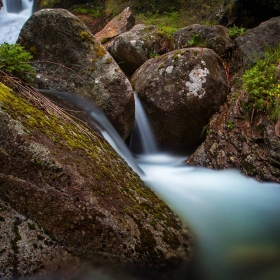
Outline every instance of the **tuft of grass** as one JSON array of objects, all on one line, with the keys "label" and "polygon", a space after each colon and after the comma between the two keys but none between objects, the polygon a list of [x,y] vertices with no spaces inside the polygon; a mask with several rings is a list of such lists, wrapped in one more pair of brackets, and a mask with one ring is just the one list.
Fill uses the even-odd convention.
[{"label": "tuft of grass", "polygon": [[246,28],[240,28],[234,25],[234,26],[228,28],[228,34],[230,38],[234,39],[240,36],[241,36],[245,35],[246,31]]},{"label": "tuft of grass", "polygon": [[242,78],[243,82],[243,88],[248,95],[248,100],[244,106],[247,112],[252,115],[256,112],[268,113],[269,118],[273,120],[277,120],[280,116],[280,44],[277,48],[271,49],[266,52],[264,59],[258,59],[255,65],[246,71],[245,72]]},{"label": "tuft of grass", "polygon": [[103,8],[100,6],[96,6],[93,8],[78,7],[72,10],[75,12],[81,14],[85,14],[90,16],[94,18],[100,18],[103,14]]}]

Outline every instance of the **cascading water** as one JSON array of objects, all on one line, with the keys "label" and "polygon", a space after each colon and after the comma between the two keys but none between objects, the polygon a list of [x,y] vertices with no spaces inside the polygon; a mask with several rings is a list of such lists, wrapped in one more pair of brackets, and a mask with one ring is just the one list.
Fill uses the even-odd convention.
[{"label": "cascading water", "polygon": [[158,149],[156,144],[155,139],[149,124],[148,121],[144,108],[143,108],[139,99],[136,93],[134,95],[135,99],[136,115],[136,121],[134,129],[132,133],[131,139],[130,142],[130,150],[135,153],[148,154],[153,154],[158,152]]},{"label": "cascading water", "polygon": [[18,40],[19,33],[22,27],[26,21],[32,14],[33,0],[3,0],[3,7],[0,11],[0,44],[5,42],[10,43],[14,43]]}]

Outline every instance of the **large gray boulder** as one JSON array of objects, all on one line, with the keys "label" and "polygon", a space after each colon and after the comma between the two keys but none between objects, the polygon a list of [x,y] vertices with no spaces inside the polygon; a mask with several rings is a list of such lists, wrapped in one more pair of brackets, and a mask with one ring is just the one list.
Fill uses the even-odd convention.
[{"label": "large gray boulder", "polygon": [[258,58],[264,58],[265,53],[269,48],[273,48],[277,47],[280,43],[280,17],[276,17],[262,23],[258,27],[251,29],[247,30],[246,34],[234,40],[235,45],[235,49],[233,53],[232,64],[232,69],[236,71],[251,64],[254,64]]},{"label": "large gray boulder", "polygon": [[132,85],[139,96],[145,108],[159,144],[166,149],[187,152],[197,146],[202,140],[202,136],[203,127],[207,124],[210,117],[217,111],[219,107],[225,100],[228,90],[228,86],[224,69],[221,60],[214,51],[204,48],[185,48],[165,54],[158,58],[151,59],[141,66],[131,78]]},{"label": "large gray boulder", "polygon": [[[0,83],[0,199],[12,209],[7,215],[0,208],[0,247],[6,260],[0,263],[0,272],[6,274],[11,270],[20,275],[29,274],[31,269],[38,271],[50,268],[57,269],[56,265],[50,262],[48,266],[40,266],[40,259],[44,263],[52,258],[59,259],[64,256],[70,260],[76,257],[82,260],[88,260],[102,264],[109,262],[115,264],[133,264],[154,267],[161,267],[171,265],[177,265],[190,259],[190,236],[167,206],[147,187],[125,162],[99,134],[75,123],[47,105],[37,96],[35,103],[45,106],[41,111],[25,98],[23,92],[16,94]],[[32,230],[38,232],[43,231],[42,240],[51,245],[41,247]],[[15,237],[12,245],[5,242],[8,233]],[[30,242],[38,245],[32,256],[29,251],[33,246]],[[17,260],[13,263],[8,263],[5,257]]]},{"label": "large gray boulder", "polygon": [[82,21],[67,11],[62,9],[44,9],[34,14],[26,23],[21,30],[18,42],[33,54],[33,65],[36,71],[36,83],[39,88],[75,92],[81,95],[85,95],[93,99],[105,113],[122,137],[126,139],[130,133],[134,125],[134,98],[132,88],[129,82],[119,67],[111,56],[94,37],[87,28]]},{"label": "large gray boulder", "polygon": [[228,33],[228,29],[225,27],[220,25],[212,26],[206,26],[198,24],[194,24],[181,29],[174,33],[174,43],[175,49],[179,49],[187,47],[203,47],[208,48],[213,50],[220,56],[227,56],[233,47],[233,41],[229,38]]},{"label": "large gray boulder", "polygon": [[108,50],[126,74],[130,76],[146,61],[151,58],[167,52],[169,47],[170,41],[167,37],[157,26],[151,25],[147,26],[143,24],[136,24],[133,28],[126,32],[116,37],[108,46]]}]

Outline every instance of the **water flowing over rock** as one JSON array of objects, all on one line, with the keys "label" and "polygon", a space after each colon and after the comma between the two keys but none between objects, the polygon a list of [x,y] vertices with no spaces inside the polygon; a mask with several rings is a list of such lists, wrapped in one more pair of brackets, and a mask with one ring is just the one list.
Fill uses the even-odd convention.
[{"label": "water flowing over rock", "polygon": [[152,57],[165,53],[168,50],[169,42],[170,41],[158,27],[152,25],[148,26],[141,24],[136,25],[130,30],[116,37],[108,46],[108,50],[126,74],[130,76],[146,61]]},{"label": "water flowing over rock", "polygon": [[234,42],[236,46],[233,54],[232,63],[232,69],[236,71],[239,69],[255,62],[257,58],[263,58],[265,52],[269,48],[273,48],[277,47],[280,43],[280,17],[276,17],[262,23],[258,27],[251,29],[247,30],[246,34],[235,39]]},{"label": "water flowing over rock", "polygon": [[179,30],[174,34],[174,41],[175,49],[179,49],[187,47],[205,47],[214,50],[219,56],[223,56],[228,54],[232,48],[233,44],[227,33],[227,28],[219,25],[215,26],[205,26],[198,24],[194,24]]},{"label": "water flowing over rock", "polygon": [[243,173],[249,176],[254,177],[259,180],[280,182],[280,171],[279,173],[280,160],[279,122],[275,124],[267,118],[261,114],[257,115],[252,123],[250,120],[244,119],[244,110],[242,105],[245,101],[247,95],[241,94],[229,107],[225,106],[221,112],[214,115],[210,120],[208,136],[205,141],[191,156],[187,161],[188,164],[209,167],[215,169],[221,169],[233,167],[239,169]]},{"label": "water flowing over rock", "polygon": [[203,138],[201,136],[203,128],[208,122],[209,118],[217,111],[219,107],[225,100],[228,89],[225,72],[221,61],[214,51],[204,48],[185,48],[165,54],[158,58],[151,59],[141,66],[131,78],[132,85],[140,98],[146,110],[157,139],[160,145],[165,148],[173,150],[180,150],[185,152],[190,150],[201,142]]},{"label": "water flowing over rock", "polygon": [[93,98],[98,105],[106,114],[114,126],[123,138],[126,139],[130,133],[134,125],[134,98],[132,88],[129,82],[119,67],[110,55],[79,19],[66,10],[60,9],[45,9],[37,12],[29,19],[21,30],[18,42],[22,45],[34,55],[33,61],[37,76],[36,83],[39,88],[49,89],[61,91],[70,91]]},{"label": "water flowing over rock", "polygon": [[[53,251],[57,250],[60,255],[67,254],[75,256],[96,262],[130,263],[155,267],[162,267],[190,260],[190,236],[170,210],[140,179],[124,161],[100,135],[61,117],[36,108],[19,93],[15,93],[0,83],[0,160],[1,164],[0,179],[0,199],[13,209],[11,221],[2,212],[6,209],[0,208],[0,216],[1,239],[9,227],[2,228],[3,220],[10,226],[14,219],[21,218],[14,233],[18,231],[23,239],[20,227],[27,227],[30,222],[30,229],[43,230],[42,239],[56,244]],[[9,249],[14,259],[21,258],[21,244],[25,241],[15,237],[13,250]],[[32,255],[28,254],[21,264],[40,271],[45,269],[29,259]],[[29,274],[30,270],[20,270],[16,262],[11,264],[13,271],[21,275]],[[43,245],[41,253],[45,253],[43,262],[50,256]],[[32,237],[29,229],[26,236]],[[62,245],[68,253],[63,252]],[[34,244],[40,245],[35,239]],[[50,253],[53,247],[49,246]]]},{"label": "water flowing over rock", "polygon": [[114,38],[123,33],[130,30],[135,24],[135,18],[130,8],[126,7],[120,14],[116,16],[99,32],[94,35],[105,47],[108,46],[109,42]]}]

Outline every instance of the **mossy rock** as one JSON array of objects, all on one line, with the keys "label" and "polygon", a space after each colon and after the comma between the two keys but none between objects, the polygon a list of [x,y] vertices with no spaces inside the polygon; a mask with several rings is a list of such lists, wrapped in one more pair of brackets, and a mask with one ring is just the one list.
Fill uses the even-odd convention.
[{"label": "mossy rock", "polygon": [[130,263],[155,267],[186,262],[190,259],[191,252],[189,232],[184,229],[181,224],[170,210],[140,179],[124,161],[99,134],[65,120],[58,116],[37,108],[24,97],[22,93],[17,93],[0,83],[0,161],[1,165],[0,182],[0,198],[11,205],[16,211],[35,221],[51,239],[63,246],[73,255],[99,262]]}]

